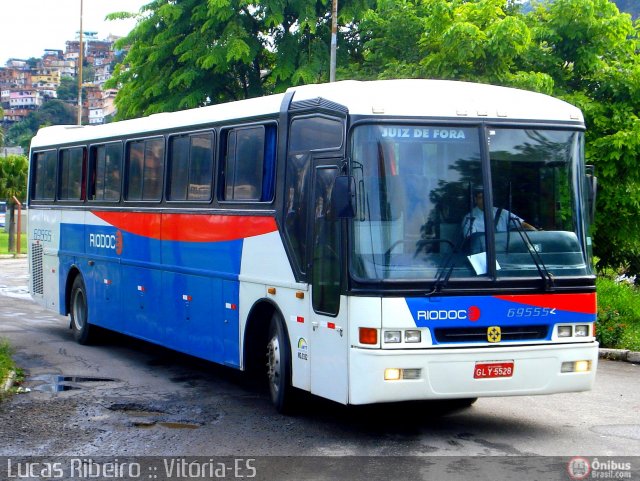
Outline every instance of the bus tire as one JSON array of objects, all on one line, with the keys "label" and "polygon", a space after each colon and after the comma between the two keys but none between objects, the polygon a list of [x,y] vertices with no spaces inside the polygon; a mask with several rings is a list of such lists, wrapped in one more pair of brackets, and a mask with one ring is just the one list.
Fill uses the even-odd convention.
[{"label": "bus tire", "polygon": [[270,321],[268,340],[266,352],[267,356],[267,378],[271,400],[276,409],[279,413],[286,414],[291,412],[293,402],[292,398],[293,396],[291,382],[291,363],[290,346],[283,322],[280,316],[275,312]]},{"label": "bus tire", "polygon": [[96,329],[88,322],[88,305],[85,285],[81,275],[77,275],[72,285],[70,301],[70,308],[71,326],[74,338],[79,344],[86,345],[91,343],[93,339],[93,331]]}]

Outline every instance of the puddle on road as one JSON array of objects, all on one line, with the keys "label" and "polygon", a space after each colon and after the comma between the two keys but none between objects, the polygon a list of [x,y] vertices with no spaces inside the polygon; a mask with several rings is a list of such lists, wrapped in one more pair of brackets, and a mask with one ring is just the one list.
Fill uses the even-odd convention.
[{"label": "puddle on road", "polygon": [[43,374],[29,377],[23,385],[34,391],[47,392],[61,392],[80,389],[86,387],[86,383],[93,383],[116,382],[118,379],[100,377],[80,376],[69,376],[57,374]]}]

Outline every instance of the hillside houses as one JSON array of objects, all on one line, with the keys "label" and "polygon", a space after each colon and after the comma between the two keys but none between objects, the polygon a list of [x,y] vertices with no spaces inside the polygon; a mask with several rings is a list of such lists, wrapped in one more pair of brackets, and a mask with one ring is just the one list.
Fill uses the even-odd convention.
[{"label": "hillside houses", "polygon": [[[8,126],[23,119],[31,112],[41,107],[47,100],[59,98],[58,91],[63,83],[77,85],[78,65],[81,44],[78,40],[66,41],[66,50],[46,49],[41,59],[9,59],[4,67],[0,67],[0,105],[4,111],[3,123]],[[104,90],[104,84],[111,77],[117,54],[113,47],[116,37],[111,37],[104,40],[97,40],[89,35],[89,40],[83,41],[84,73],[82,116],[84,124],[100,124],[115,113],[114,100],[116,89]],[[77,107],[77,98],[69,98],[68,92],[63,100]],[[70,83],[68,78],[74,79]]]}]

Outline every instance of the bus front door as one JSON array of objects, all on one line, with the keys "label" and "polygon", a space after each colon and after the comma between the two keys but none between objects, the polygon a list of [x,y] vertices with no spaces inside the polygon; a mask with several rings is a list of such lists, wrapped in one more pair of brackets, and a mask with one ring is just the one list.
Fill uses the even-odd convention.
[{"label": "bus front door", "polygon": [[311,393],[345,404],[348,399],[348,336],[346,310],[341,294],[341,237],[340,222],[330,210],[331,190],[338,172],[339,159],[333,158],[316,159],[314,163],[314,176],[313,205],[310,213],[311,257],[310,261],[312,309],[311,315],[312,329],[309,348],[311,364]]}]

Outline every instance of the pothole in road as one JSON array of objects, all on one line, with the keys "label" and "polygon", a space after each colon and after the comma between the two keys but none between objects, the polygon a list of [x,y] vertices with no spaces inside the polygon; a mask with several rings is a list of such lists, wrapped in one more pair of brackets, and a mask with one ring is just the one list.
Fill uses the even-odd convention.
[{"label": "pothole in road", "polygon": [[42,374],[28,377],[23,385],[35,391],[46,392],[61,392],[80,389],[86,387],[86,383],[95,383],[116,382],[118,379],[100,377],[80,376],[72,376],[56,374]]},{"label": "pothole in road", "polygon": [[149,407],[139,403],[114,403],[108,407],[109,410],[123,412],[131,416],[145,417],[146,416],[157,416],[167,414],[164,411]]},{"label": "pothole in road", "polygon": [[127,403],[115,403],[107,407],[111,411],[124,413],[133,418],[131,425],[138,428],[145,428],[162,427],[170,429],[197,429],[202,425],[198,423],[178,420],[170,420],[176,416],[161,409],[155,407],[133,402]]},{"label": "pothole in road", "polygon": [[194,424],[189,423],[169,422],[141,422],[135,423],[134,421],[133,426],[141,428],[151,428],[159,426],[171,429],[197,429],[201,426]]}]

